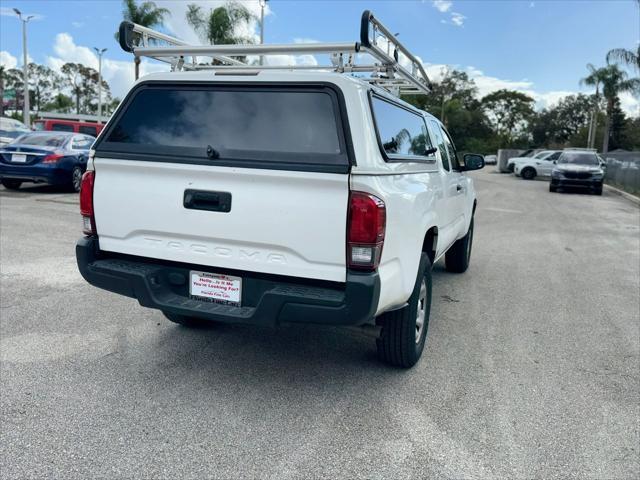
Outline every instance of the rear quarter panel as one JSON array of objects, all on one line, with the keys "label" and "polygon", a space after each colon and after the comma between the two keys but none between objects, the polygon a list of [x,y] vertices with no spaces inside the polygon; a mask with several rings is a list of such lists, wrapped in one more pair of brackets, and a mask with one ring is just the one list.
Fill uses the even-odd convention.
[{"label": "rear quarter panel", "polygon": [[428,229],[439,224],[436,204],[443,194],[437,171],[425,171],[417,173],[382,175],[352,175],[351,180],[351,189],[370,193],[385,199],[387,219],[385,240],[379,270],[381,289],[377,314],[402,305],[410,296],[414,286],[424,238]]}]

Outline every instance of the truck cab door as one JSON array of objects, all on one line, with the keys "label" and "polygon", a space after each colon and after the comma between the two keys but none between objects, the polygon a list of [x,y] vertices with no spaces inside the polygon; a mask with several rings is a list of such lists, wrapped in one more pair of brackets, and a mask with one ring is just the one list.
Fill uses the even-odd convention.
[{"label": "truck cab door", "polygon": [[446,135],[441,128],[439,122],[434,119],[429,119],[428,121],[431,134],[438,149],[439,167],[439,173],[442,184],[444,199],[443,197],[442,207],[438,213],[438,217],[440,221],[438,237],[437,255],[439,255],[453,243],[458,237],[459,230],[464,223],[464,218],[463,211],[460,206],[466,186],[463,181],[462,175],[453,169],[451,163],[451,154],[449,149],[445,140]]},{"label": "truck cab door", "polygon": [[471,210],[467,207],[469,195],[468,189],[470,181],[463,172],[454,143],[447,131],[444,127],[441,127],[446,148],[449,158],[451,169],[449,173],[452,179],[455,188],[453,205],[456,213],[456,218],[459,222],[458,229],[458,238],[466,234],[466,226],[470,220],[468,216]]}]

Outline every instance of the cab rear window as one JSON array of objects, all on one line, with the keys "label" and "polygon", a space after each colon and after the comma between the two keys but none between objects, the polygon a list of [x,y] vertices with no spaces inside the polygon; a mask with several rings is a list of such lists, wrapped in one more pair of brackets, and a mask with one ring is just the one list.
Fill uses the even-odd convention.
[{"label": "cab rear window", "polygon": [[381,149],[386,159],[393,161],[425,161],[432,162],[436,157],[426,155],[427,150],[432,149],[432,143],[423,117],[416,113],[402,106],[373,95],[370,99],[376,128]]},{"label": "cab rear window", "polygon": [[112,123],[96,148],[96,152],[107,151],[144,155],[149,160],[156,156],[188,161],[192,159],[223,164],[228,161],[236,162],[281,163],[328,165],[349,165],[337,93],[329,88],[288,88],[261,86],[245,87],[216,85],[199,86],[177,85],[143,87],[133,94],[117,119]]}]

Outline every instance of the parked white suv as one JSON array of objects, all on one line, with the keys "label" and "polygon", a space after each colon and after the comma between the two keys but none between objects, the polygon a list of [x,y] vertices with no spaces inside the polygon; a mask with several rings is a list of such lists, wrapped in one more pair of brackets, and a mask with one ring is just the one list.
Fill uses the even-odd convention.
[{"label": "parked white suv", "polygon": [[206,321],[269,325],[310,322],[327,325],[379,325],[378,353],[382,360],[401,367],[413,366],[423,351],[430,314],[432,265],[443,256],[449,272],[464,272],[469,265],[477,194],[466,171],[484,167],[483,156],[468,154],[460,164],[451,137],[435,117],[412,106],[368,82],[339,73],[262,70],[249,76],[240,74],[213,75],[210,71],[159,73],[145,77],[132,88],[97,140],[80,197],[85,237],[78,242],[76,250],[80,273],[92,285],[137,299],[144,306],[161,310],[169,320],[185,325]]},{"label": "parked white suv", "polygon": [[540,152],[532,157],[528,158],[524,158],[510,159],[510,163],[513,159],[514,171],[515,175],[531,181],[537,176],[550,176],[554,166],[554,163],[560,156],[563,151],[551,150]]}]

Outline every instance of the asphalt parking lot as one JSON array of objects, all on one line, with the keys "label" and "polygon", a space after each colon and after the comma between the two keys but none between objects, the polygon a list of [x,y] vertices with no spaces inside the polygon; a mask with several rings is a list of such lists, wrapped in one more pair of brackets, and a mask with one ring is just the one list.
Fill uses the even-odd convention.
[{"label": "asphalt parking lot", "polygon": [[546,182],[526,182],[488,170],[475,174],[479,198],[472,262],[466,275],[448,274],[440,264],[435,266],[432,314],[425,355],[412,371],[395,370],[376,361],[374,340],[361,333],[333,328],[298,326],[276,330],[231,326],[192,331],[169,323],[159,312],[140,308],[136,301],[90,287],[82,280],[75,266],[74,245],[81,232],[76,196],[39,186],[15,192],[0,189],[0,257],[1,285],[0,336],[0,478],[30,477],[183,478],[356,478],[637,478],[640,474],[640,209],[629,201],[605,191],[604,196],[548,193]]}]

